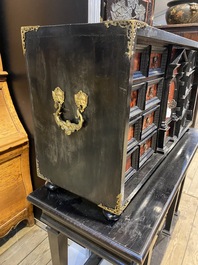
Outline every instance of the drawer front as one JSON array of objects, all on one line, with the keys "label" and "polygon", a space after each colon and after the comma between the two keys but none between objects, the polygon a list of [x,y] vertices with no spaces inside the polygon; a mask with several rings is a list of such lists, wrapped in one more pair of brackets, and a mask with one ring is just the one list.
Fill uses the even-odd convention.
[{"label": "drawer front", "polygon": [[149,62],[149,56],[150,48],[149,46],[141,45],[137,45],[135,53],[131,60],[130,67],[130,74],[131,78],[133,75],[133,79],[136,80],[144,78],[148,76]]},{"label": "drawer front", "polygon": [[157,96],[158,85],[156,84],[151,84],[153,85],[149,85],[147,88],[146,95],[146,101],[148,101],[154,98],[154,97],[158,97]]},{"label": "drawer front", "polygon": [[132,166],[132,162],[131,155],[130,155],[127,157],[126,164],[125,172],[128,172]]},{"label": "drawer front", "polygon": [[146,138],[158,128],[159,124],[159,114],[160,106],[158,105],[143,114],[142,120],[142,124],[141,137],[142,140]]},{"label": "drawer front", "polygon": [[135,124],[131,124],[133,125],[129,125],[128,138],[128,142],[129,142],[134,138],[135,128]]},{"label": "drawer front", "polygon": [[146,86],[146,82],[138,84],[137,85],[133,85],[131,89],[130,100],[130,119],[135,118],[139,115],[142,114],[142,110],[143,112],[145,101],[144,103],[144,98]]},{"label": "drawer front", "polygon": [[149,76],[152,75],[160,75],[165,73],[166,64],[168,56],[168,52],[167,48],[163,47],[158,47],[152,46],[151,49],[149,65]]},{"label": "drawer front", "polygon": [[148,128],[150,125],[151,127],[154,122],[154,112],[147,114],[143,119],[143,123],[142,130],[144,130]]},{"label": "drawer front", "polygon": [[140,52],[136,52],[134,56],[134,59],[132,67],[132,72],[136,72],[141,70],[140,65],[141,67],[141,57],[142,53]]},{"label": "drawer front", "polygon": [[136,106],[137,106],[138,98],[138,90],[134,90],[136,91],[132,91],[131,94],[130,108],[132,108]]},{"label": "drawer front", "polygon": [[147,82],[146,92],[145,99],[145,109],[148,109],[160,103],[162,95],[163,86],[164,82],[164,78],[158,78]]},{"label": "drawer front", "polygon": [[156,143],[157,135],[157,131],[155,131],[138,145],[140,146],[139,153],[139,167],[143,166],[146,162],[152,155],[156,150]]},{"label": "drawer front", "polygon": [[146,140],[143,144],[140,145],[140,159],[147,151],[148,153],[149,148],[151,148],[152,143],[152,139],[150,139]]},{"label": "drawer front", "polygon": [[135,148],[130,151],[127,155],[126,159],[125,174],[125,181],[126,181],[133,175],[134,175],[135,171],[136,173],[139,167],[139,146],[136,146]]},{"label": "drawer front", "polygon": [[140,115],[140,117],[136,119],[129,122],[128,135],[127,141],[128,139],[127,151],[129,151],[133,148],[139,143],[140,139],[140,134],[142,121],[142,117]]}]

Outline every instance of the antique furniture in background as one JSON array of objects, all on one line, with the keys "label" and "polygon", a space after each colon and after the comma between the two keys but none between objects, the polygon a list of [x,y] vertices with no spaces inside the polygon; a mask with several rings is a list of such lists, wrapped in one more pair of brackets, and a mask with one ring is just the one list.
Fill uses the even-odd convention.
[{"label": "antique furniture in background", "polygon": [[105,4],[106,2],[105,9],[105,20],[127,20],[134,19],[146,22],[149,26],[153,24],[153,20],[155,4],[155,0],[135,0],[137,1],[131,0],[104,0]]},{"label": "antique furniture in background", "polygon": [[8,88],[6,80],[7,72],[3,71],[2,63],[0,57],[0,113],[1,117],[0,122],[0,214],[0,237],[4,236],[14,227],[23,220],[27,220],[29,225],[34,225],[33,207],[27,200],[27,195],[32,191],[32,187],[30,175],[29,160],[29,150],[28,137],[16,113]]},{"label": "antique furniture in background", "polygon": [[[21,26],[28,25],[43,25],[73,23],[88,23],[88,0],[51,0],[49,5],[49,0],[37,0],[36,2],[33,0],[0,0],[0,37],[1,41],[0,46],[0,50],[5,68],[9,75],[7,79],[9,90],[11,94],[14,105],[21,122],[27,133],[29,138],[30,162],[31,177],[33,188],[33,190],[43,185],[44,181],[40,178],[37,177],[35,159],[34,134],[30,98],[28,86],[26,67],[21,45],[21,36],[20,32]],[[40,216],[40,211],[36,208],[34,208],[34,214],[38,219]]]},{"label": "antique furniture in background", "polygon": [[65,25],[42,27],[22,27],[23,47],[27,62],[32,100],[35,129],[35,134],[37,165],[38,176],[54,184],[89,200],[105,210],[109,219],[109,212],[118,217],[166,156],[192,124],[197,94],[197,85],[194,81],[198,43],[158,29],[147,26],[144,22],[131,20],[123,22],[107,22],[96,24]]},{"label": "antique furniture in background", "polygon": [[194,23],[198,23],[198,0],[174,0],[167,3],[168,8],[166,14],[166,18],[167,24],[177,24]]}]

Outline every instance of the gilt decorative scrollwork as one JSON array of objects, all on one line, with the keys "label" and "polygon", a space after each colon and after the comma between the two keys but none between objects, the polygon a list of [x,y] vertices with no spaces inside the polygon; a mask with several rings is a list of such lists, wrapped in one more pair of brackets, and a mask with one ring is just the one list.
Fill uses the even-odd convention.
[{"label": "gilt decorative scrollwork", "polygon": [[124,20],[118,21],[114,20],[116,21],[105,21],[104,24],[108,29],[111,26],[117,26],[122,28],[126,28],[127,30],[127,34],[128,42],[127,46],[128,50],[126,53],[126,54],[128,57],[130,59],[134,53],[135,49],[134,51],[135,40],[137,32],[137,29],[140,29],[145,27],[148,26],[145,22],[140,21],[136,20]]},{"label": "gilt decorative scrollwork", "polygon": [[121,214],[125,208],[126,208],[129,203],[129,201],[126,201],[124,205],[122,205],[122,201],[123,199],[122,194],[118,194],[120,195],[117,195],[116,199],[117,199],[115,208],[105,207],[107,206],[104,206],[101,202],[98,206],[100,207],[106,211],[110,213],[114,214],[118,216],[121,215]]},{"label": "gilt decorative scrollwork", "polygon": [[26,52],[26,48],[25,41],[26,41],[25,36],[26,33],[32,31],[39,31],[37,30],[41,27],[39,26],[23,26],[25,27],[21,27],[21,32],[22,46],[24,56]]},{"label": "gilt decorative scrollwork", "polygon": [[78,120],[78,123],[71,122],[70,120],[65,120],[67,121],[62,120],[61,116],[62,112],[61,110],[64,102],[65,98],[64,92],[62,91],[60,87],[56,87],[52,92],[52,96],[54,101],[54,105],[55,109],[57,109],[55,113],[53,113],[55,121],[60,128],[64,131],[66,135],[71,135],[73,132],[78,131],[81,129],[84,121],[82,114],[87,106],[88,102],[88,96],[82,91],[81,90],[76,94],[74,96],[75,103],[77,107],[76,119]]}]

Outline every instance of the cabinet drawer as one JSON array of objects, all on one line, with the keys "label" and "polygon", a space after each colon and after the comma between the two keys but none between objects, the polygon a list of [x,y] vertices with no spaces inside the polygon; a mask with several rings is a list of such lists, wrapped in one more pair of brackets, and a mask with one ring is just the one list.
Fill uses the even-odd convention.
[{"label": "cabinet drawer", "polygon": [[156,106],[145,113],[143,114],[142,121],[141,138],[142,139],[146,138],[148,135],[158,128],[159,118],[159,110],[160,106],[158,105]]},{"label": "cabinet drawer", "polygon": [[145,109],[148,109],[157,104],[160,103],[162,95],[163,83],[164,82],[163,78],[157,78],[159,79],[152,80],[147,82],[146,92],[145,99]]},{"label": "cabinet drawer", "polygon": [[149,76],[152,75],[156,75],[163,74],[165,72],[167,57],[168,52],[167,48],[163,47],[157,47],[153,46],[151,50],[150,56],[149,67]]},{"label": "cabinet drawer", "polygon": [[134,118],[140,114],[141,114],[143,109],[144,109],[144,103],[145,105],[144,98],[146,86],[146,82],[138,84],[132,86],[131,90],[130,105],[130,118]]},{"label": "cabinet drawer", "polygon": [[149,58],[150,46],[141,45],[137,45],[137,47],[134,55],[131,60],[130,67],[130,76],[134,78],[133,79],[137,81],[139,79],[148,76],[149,60]]},{"label": "cabinet drawer", "polygon": [[136,146],[135,148],[130,151],[127,155],[126,161],[125,176],[125,181],[126,181],[138,170],[139,164],[139,146]]},{"label": "cabinet drawer", "polygon": [[128,137],[128,142],[127,149],[128,151],[132,149],[133,147],[139,143],[140,139],[140,133],[142,121],[142,117],[141,116],[136,119],[129,122]]},{"label": "cabinet drawer", "polygon": [[152,155],[156,150],[156,143],[157,131],[154,131],[152,134],[142,141],[139,145],[140,146],[139,153],[139,167],[143,166],[145,163]]}]

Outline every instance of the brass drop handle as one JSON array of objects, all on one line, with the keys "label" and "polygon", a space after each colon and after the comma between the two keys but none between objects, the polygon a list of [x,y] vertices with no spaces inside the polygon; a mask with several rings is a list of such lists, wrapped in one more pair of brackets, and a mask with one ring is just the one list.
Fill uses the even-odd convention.
[{"label": "brass drop handle", "polygon": [[78,119],[78,123],[72,123],[71,121],[67,120],[65,121],[61,119],[61,109],[64,102],[65,97],[63,92],[60,87],[56,87],[52,92],[52,96],[54,101],[54,105],[55,109],[57,109],[55,113],[53,113],[55,121],[59,127],[63,130],[64,130],[66,135],[70,135],[75,131],[79,131],[82,127],[84,120],[82,114],[87,106],[88,102],[88,96],[82,91],[81,90],[76,94],[74,96],[75,103],[77,107],[77,114],[76,118]]}]

